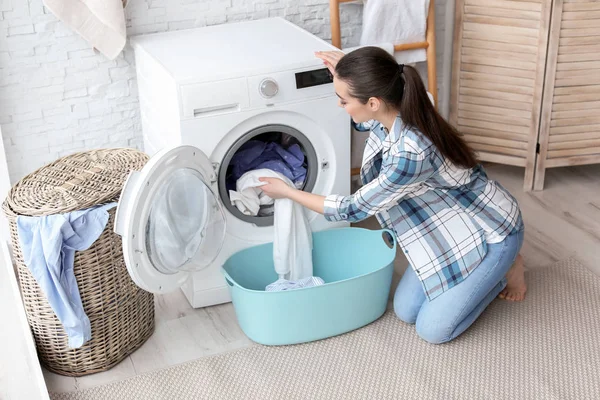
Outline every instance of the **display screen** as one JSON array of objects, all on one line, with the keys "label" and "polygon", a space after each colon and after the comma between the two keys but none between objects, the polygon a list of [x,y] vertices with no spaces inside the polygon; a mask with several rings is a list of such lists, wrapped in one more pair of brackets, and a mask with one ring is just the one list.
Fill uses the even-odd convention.
[{"label": "display screen", "polygon": [[328,84],[333,82],[333,78],[331,74],[327,68],[321,69],[295,73],[296,80],[296,85],[297,89],[301,89],[324,84]]}]

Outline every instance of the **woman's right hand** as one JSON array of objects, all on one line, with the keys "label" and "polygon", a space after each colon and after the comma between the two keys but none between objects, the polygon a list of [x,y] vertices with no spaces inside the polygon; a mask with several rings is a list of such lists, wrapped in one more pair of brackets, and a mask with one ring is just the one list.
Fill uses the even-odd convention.
[{"label": "woman's right hand", "polygon": [[340,51],[317,51],[315,53],[316,57],[320,58],[324,63],[327,67],[333,76],[335,68],[340,59],[346,54]]}]

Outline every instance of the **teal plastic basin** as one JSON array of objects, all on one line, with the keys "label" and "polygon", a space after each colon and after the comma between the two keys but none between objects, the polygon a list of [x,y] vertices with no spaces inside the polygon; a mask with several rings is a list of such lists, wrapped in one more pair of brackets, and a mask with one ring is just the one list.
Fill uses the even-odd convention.
[{"label": "teal plastic basin", "polygon": [[320,286],[280,292],[264,292],[265,287],[279,278],[274,270],[272,243],[252,247],[239,252],[230,257],[223,267],[223,273],[228,284],[239,325],[245,334],[255,342],[266,345],[286,345],[313,341],[345,333],[364,326],[378,319],[386,310],[392,277],[396,245],[390,230],[369,230],[358,228],[341,228],[313,233],[313,263],[314,275],[322,278],[326,283]]}]

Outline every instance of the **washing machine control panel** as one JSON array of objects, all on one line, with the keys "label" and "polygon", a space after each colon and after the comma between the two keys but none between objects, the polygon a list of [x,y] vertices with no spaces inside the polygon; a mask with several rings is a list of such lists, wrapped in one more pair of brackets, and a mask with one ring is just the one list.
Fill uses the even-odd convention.
[{"label": "washing machine control panel", "polygon": [[275,96],[278,92],[279,91],[279,87],[277,83],[274,79],[270,78],[265,78],[260,84],[259,90],[261,95],[266,98],[271,98]]},{"label": "washing machine control panel", "polygon": [[251,107],[265,105],[270,105],[274,104],[320,97],[334,94],[331,76],[327,69],[317,68],[312,67],[299,70],[292,70],[276,72],[266,75],[248,76],[248,86],[255,89],[249,91]]}]

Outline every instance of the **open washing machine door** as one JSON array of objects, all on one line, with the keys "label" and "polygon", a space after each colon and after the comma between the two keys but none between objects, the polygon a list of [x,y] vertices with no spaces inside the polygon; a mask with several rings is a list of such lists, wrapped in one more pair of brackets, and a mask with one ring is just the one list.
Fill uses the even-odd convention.
[{"label": "open washing machine door", "polygon": [[122,192],[115,219],[115,232],[122,237],[124,258],[129,274],[137,285],[147,291],[158,294],[175,290],[182,285],[191,273],[206,268],[215,260],[223,245],[226,228],[225,215],[217,197],[210,188],[212,182],[216,180],[211,162],[201,150],[192,146],[180,146],[161,151],[151,158],[142,170],[130,173]]}]

